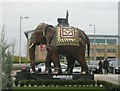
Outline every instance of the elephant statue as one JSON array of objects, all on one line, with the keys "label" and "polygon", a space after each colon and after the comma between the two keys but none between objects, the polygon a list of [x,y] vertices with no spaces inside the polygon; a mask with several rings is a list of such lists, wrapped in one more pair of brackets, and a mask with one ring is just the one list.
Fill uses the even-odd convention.
[{"label": "elephant statue", "polygon": [[[72,43],[65,44],[61,45],[58,42],[57,35],[58,37],[56,30],[59,30],[57,29],[63,26],[57,26],[55,27],[51,25],[44,23],[40,23],[42,24],[39,24],[32,34],[30,39],[29,52],[30,60],[32,69],[35,73],[36,69],[35,71],[35,59],[34,61],[35,49],[36,45],[45,44],[47,48],[47,55],[45,63],[46,64],[46,68],[45,72],[47,73],[51,73],[51,62],[55,63],[54,64],[55,70],[54,68],[54,73],[58,74],[62,73],[60,64],[59,59],[59,55],[62,55],[66,57],[68,64],[67,63],[67,68],[65,72],[66,73],[71,74],[74,67],[74,62],[77,61],[80,63],[82,71],[81,69],[81,73],[83,74],[85,74],[89,73],[88,71],[88,67],[86,63],[85,56],[86,44],[87,46],[88,57],[89,57],[90,47],[90,42],[88,37],[83,31],[78,28],[73,27],[71,27],[77,31],[77,35],[78,37],[77,42],[72,45],[71,45]],[[69,29],[68,32],[64,31],[66,32],[64,33],[69,33]],[[73,41],[72,39],[69,40]]]}]

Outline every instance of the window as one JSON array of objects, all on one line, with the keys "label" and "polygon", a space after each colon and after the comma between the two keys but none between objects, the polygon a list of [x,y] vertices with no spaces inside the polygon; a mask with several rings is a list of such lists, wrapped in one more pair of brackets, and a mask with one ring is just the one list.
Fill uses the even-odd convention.
[{"label": "window", "polygon": [[113,44],[113,45],[117,43],[117,40],[115,39],[107,39],[107,44],[111,44],[109,45]]},{"label": "window", "polygon": [[103,49],[96,49],[96,52],[100,53],[104,53],[106,51]]},{"label": "window", "polygon": [[[95,39],[95,44],[104,44],[105,43],[105,39]],[[94,39],[90,39],[90,43],[93,44],[94,44]]]},{"label": "window", "polygon": [[96,39],[96,43],[99,44],[104,44],[105,43],[105,39]]},{"label": "window", "polygon": [[94,50],[92,49],[90,49],[90,51],[92,54]]},{"label": "window", "polygon": [[114,49],[108,49],[107,52],[110,53],[115,53],[117,51]]},{"label": "window", "polygon": [[94,39],[90,39],[90,43],[93,44],[94,43]]},{"label": "window", "polygon": [[103,60],[105,58],[103,57],[98,57],[95,59],[99,60]]}]

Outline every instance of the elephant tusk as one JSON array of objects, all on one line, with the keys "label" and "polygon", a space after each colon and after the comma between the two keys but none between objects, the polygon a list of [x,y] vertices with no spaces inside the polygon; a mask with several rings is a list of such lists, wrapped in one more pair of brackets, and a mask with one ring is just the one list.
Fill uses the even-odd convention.
[{"label": "elephant tusk", "polygon": [[33,47],[34,43],[32,43],[29,48],[29,49]]}]

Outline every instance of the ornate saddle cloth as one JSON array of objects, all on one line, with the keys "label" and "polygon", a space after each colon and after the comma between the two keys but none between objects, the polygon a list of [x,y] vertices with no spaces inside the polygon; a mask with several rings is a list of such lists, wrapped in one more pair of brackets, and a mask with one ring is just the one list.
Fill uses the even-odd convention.
[{"label": "ornate saddle cloth", "polygon": [[60,26],[56,27],[56,41],[57,39],[56,43],[57,41],[57,46],[70,45],[75,46],[79,46],[79,42],[77,30],[73,27],[67,27]]}]

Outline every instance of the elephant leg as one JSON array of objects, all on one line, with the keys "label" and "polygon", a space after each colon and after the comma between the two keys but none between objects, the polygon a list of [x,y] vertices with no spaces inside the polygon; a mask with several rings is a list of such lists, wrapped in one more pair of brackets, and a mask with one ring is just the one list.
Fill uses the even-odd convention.
[{"label": "elephant leg", "polygon": [[78,59],[79,64],[80,62],[81,68],[81,74],[88,74],[88,68],[87,64],[85,60],[85,57],[80,56]]},{"label": "elephant leg", "polygon": [[51,61],[54,63],[54,72],[53,73],[57,74],[61,74],[62,73],[59,59],[59,54],[55,51],[57,50],[51,50],[50,52],[51,56],[50,54]]},{"label": "elephant leg", "polygon": [[45,73],[51,73],[52,72],[51,69],[51,61],[49,53],[47,53],[47,56],[45,62]]},{"label": "elephant leg", "polygon": [[59,59],[59,57],[57,55],[52,58],[52,62],[54,63],[54,72],[53,73],[57,74],[61,74],[62,73],[60,64]]},{"label": "elephant leg", "polygon": [[46,73],[48,70],[48,73],[51,73],[51,62],[55,63],[54,64],[54,72],[52,73],[58,74],[62,73],[60,64],[59,59],[59,55],[55,49],[55,48],[50,47],[50,48],[47,49],[47,53],[46,62],[45,61],[46,65]]},{"label": "elephant leg", "polygon": [[67,68],[65,72],[65,73],[70,74],[72,73],[74,66],[75,59],[72,57],[66,57],[68,64],[67,63]]}]

